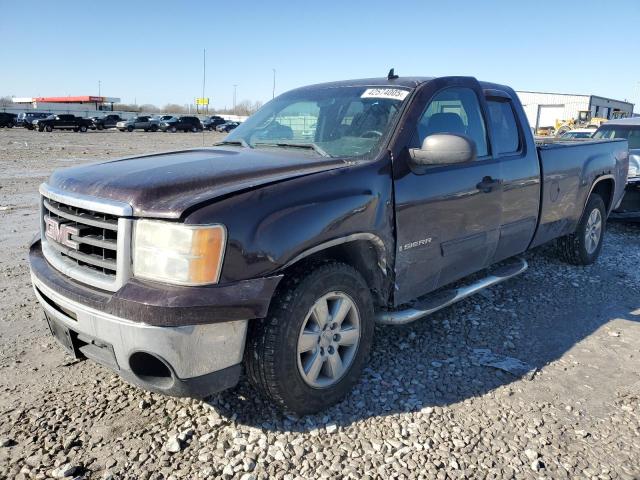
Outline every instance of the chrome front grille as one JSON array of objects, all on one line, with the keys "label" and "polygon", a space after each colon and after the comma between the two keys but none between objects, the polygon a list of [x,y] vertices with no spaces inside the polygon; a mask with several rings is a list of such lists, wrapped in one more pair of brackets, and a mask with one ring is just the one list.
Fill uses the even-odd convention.
[{"label": "chrome front grille", "polygon": [[45,236],[50,245],[62,255],[75,261],[78,265],[93,269],[105,275],[115,277],[117,269],[117,247],[118,225],[117,217],[110,215],[82,209],[44,198],[43,202],[44,212]]},{"label": "chrome front grille", "polygon": [[84,197],[53,190],[44,184],[41,188],[42,197],[41,210],[42,246],[44,255],[54,267],[75,280],[106,290],[115,291],[130,277],[130,264],[131,220],[118,214],[130,214],[128,205],[120,205],[107,200],[102,205],[100,199]]}]

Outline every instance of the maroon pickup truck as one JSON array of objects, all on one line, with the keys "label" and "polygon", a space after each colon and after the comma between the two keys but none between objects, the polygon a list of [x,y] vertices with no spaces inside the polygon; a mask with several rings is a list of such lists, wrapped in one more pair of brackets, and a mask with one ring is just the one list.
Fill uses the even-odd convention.
[{"label": "maroon pickup truck", "polygon": [[[71,354],[95,360],[144,388],[172,395],[204,396],[236,385],[243,369],[256,389],[283,409],[301,414],[322,410],[342,398],[359,378],[372,346],[374,323],[399,324],[414,321],[467,296],[525,271],[527,263],[517,255],[544,243],[555,240],[559,255],[571,264],[586,265],[596,261],[602,247],[607,216],[621,201],[628,169],[628,147],[626,139],[536,146],[519,99],[511,88],[466,77],[401,78],[391,74],[386,78],[345,81],[300,88],[273,99],[214,147],[142,156],[58,170],[41,187],[41,236],[31,246],[29,255],[33,285],[53,334]],[[455,289],[448,285],[480,270],[487,272]]]}]

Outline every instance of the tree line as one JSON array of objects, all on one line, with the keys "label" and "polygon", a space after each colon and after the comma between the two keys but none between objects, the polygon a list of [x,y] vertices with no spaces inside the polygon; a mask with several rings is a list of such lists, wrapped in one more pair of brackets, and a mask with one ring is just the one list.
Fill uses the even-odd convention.
[{"label": "tree line", "polygon": [[[167,104],[162,107],[152,104],[144,104],[140,105],[134,104],[119,103],[114,105],[114,110],[121,111],[156,113],[169,113],[176,114],[197,113],[195,105],[182,105],[171,103]],[[213,113],[237,115],[242,115],[247,116],[252,114],[262,107],[262,102],[256,101],[244,100],[236,104],[236,108],[213,109],[209,109],[209,113]],[[12,102],[12,98],[8,96],[2,96],[0,99],[0,107],[14,107],[18,106]],[[201,106],[200,113],[204,113]]]}]

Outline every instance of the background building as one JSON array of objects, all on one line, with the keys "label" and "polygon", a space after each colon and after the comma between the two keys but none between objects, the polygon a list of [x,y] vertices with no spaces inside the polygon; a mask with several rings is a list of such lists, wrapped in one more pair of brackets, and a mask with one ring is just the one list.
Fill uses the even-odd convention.
[{"label": "background building", "polygon": [[33,110],[56,111],[63,110],[69,113],[92,110],[97,111],[113,111],[113,105],[120,102],[120,98],[97,96],[68,96],[66,97],[20,97],[12,98],[12,102],[18,106],[26,110]]},{"label": "background building", "polygon": [[582,95],[521,91],[516,92],[522,103],[531,127],[536,129],[554,127],[557,121],[573,119],[578,119],[581,112],[589,112],[589,118],[604,118],[611,119],[618,115],[632,116],[634,104],[629,102],[592,95]]}]

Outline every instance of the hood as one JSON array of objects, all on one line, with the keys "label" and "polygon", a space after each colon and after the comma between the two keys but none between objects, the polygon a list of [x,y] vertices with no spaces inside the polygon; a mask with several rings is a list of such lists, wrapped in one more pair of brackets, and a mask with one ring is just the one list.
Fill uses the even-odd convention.
[{"label": "hood", "polygon": [[48,182],[50,186],[72,193],[130,203],[135,216],[143,217],[178,219],[190,207],[236,192],[275,182],[346,166],[352,163],[341,159],[320,157],[310,153],[292,152],[282,149],[256,150],[232,147],[226,148],[214,147],[135,157],[63,169],[53,173]]}]

